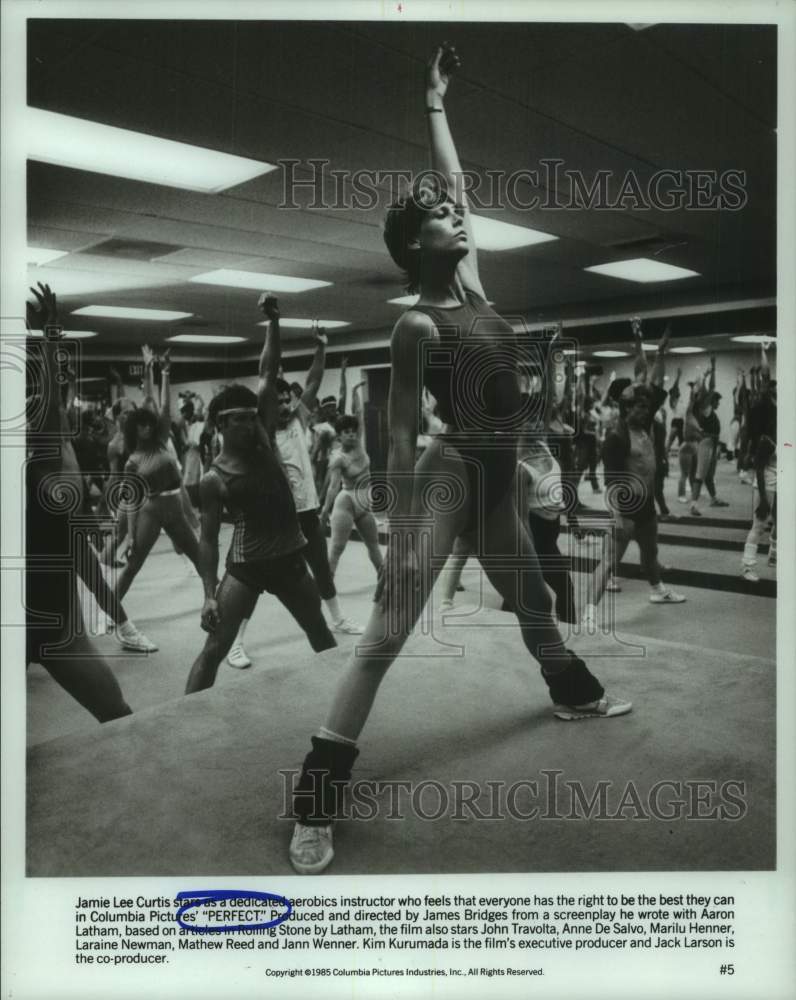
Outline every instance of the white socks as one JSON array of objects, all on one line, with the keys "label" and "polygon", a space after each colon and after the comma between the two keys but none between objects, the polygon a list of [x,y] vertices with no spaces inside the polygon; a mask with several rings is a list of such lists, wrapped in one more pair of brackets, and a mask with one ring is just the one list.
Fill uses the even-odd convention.
[{"label": "white socks", "polygon": [[336,624],[344,618],[344,617],[339,605],[338,598],[335,596],[324,601],[328,610],[332,622]]},{"label": "white socks", "polygon": [[341,735],[322,726],[318,729],[317,736],[320,738],[330,741],[352,746],[356,746],[357,741]]}]

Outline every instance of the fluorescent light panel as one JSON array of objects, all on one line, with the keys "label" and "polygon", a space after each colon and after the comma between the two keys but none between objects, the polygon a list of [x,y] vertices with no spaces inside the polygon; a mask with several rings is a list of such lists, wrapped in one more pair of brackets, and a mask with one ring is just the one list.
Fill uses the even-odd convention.
[{"label": "fluorescent light panel", "polygon": [[773,346],[776,346],[776,337],[759,334],[749,334],[745,335],[738,335],[730,338],[732,341],[740,343],[752,343],[756,344],[765,342]]},{"label": "fluorescent light panel", "polygon": [[[85,331],[65,330],[63,336],[67,339],[86,339],[98,336],[98,333],[93,331]],[[43,333],[39,331],[28,331],[29,335],[35,337],[43,337]]]},{"label": "fluorescent light panel", "polygon": [[331,282],[280,275],[231,269],[219,269],[188,278],[191,282],[240,288],[278,293],[297,293],[331,285]]},{"label": "fluorescent light panel", "polygon": [[[414,306],[418,301],[420,296],[417,294],[412,294],[387,300],[387,304],[393,304],[401,306]],[[486,300],[489,306],[494,306],[495,302],[491,300]],[[516,328],[521,332],[525,330],[524,326]]]},{"label": "fluorescent light panel", "polygon": [[677,354],[686,354],[705,353],[706,349],[704,348],[693,346],[683,346],[679,347],[670,348],[670,353]]},{"label": "fluorescent light panel", "polygon": [[492,218],[477,216],[471,214],[470,218],[476,245],[479,250],[496,251],[511,249],[556,240],[556,236],[525,227],[499,221]]},{"label": "fluorescent light panel", "polygon": [[601,351],[593,351],[593,357],[610,358],[628,357],[628,352],[611,350],[603,350]]},{"label": "fluorescent light panel", "polygon": [[206,344],[215,344],[236,343],[243,342],[246,338],[238,336],[214,335],[203,335],[181,334],[165,338],[168,342],[175,343]]},{"label": "fluorescent light panel", "polygon": [[192,313],[175,311],[98,305],[91,305],[73,311],[72,315],[78,315],[119,319],[132,319],[148,321],[172,321],[187,318],[193,315]]},{"label": "fluorescent light panel", "polygon": [[29,107],[26,112],[27,153],[29,158],[52,164],[162,185],[207,193],[219,192],[276,169],[275,165],[66,115]]},{"label": "fluorescent light panel", "polygon": [[49,263],[67,255],[69,251],[63,251],[45,248],[35,247],[28,246],[26,250],[26,262],[30,265],[40,266]]},{"label": "fluorescent light panel", "polygon": [[[280,328],[311,329],[314,321],[310,319],[290,318],[280,318]],[[332,329],[344,327],[351,325],[349,321],[329,320],[318,319],[317,322],[319,326],[328,329]],[[257,324],[259,326],[267,326],[269,321],[266,320]]]},{"label": "fluorescent light panel", "polygon": [[607,263],[584,268],[586,271],[610,277],[642,283],[678,280],[698,275],[699,273],[692,270],[645,258],[639,258]]}]

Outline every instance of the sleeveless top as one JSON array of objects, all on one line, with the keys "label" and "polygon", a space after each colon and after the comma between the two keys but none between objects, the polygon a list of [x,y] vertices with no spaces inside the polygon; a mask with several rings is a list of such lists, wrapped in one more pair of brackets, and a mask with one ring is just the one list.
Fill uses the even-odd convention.
[{"label": "sleeveless top", "polygon": [[233,537],[227,557],[227,565],[266,559],[273,559],[295,552],[307,544],[300,528],[295,504],[290,486],[278,459],[270,449],[263,448],[258,450],[251,468],[242,473],[232,473],[213,462],[208,470],[218,476],[225,488],[224,505],[234,520]]},{"label": "sleeveless top", "polygon": [[440,339],[423,343],[423,383],[437,401],[440,419],[458,431],[485,433],[506,432],[516,433],[523,419],[517,364],[521,358],[516,335],[509,324],[492,309],[481,296],[466,288],[466,302],[454,307],[416,305],[411,308],[430,316],[437,329]]},{"label": "sleeveless top", "polygon": [[146,451],[138,450],[131,455],[125,466],[125,471],[137,473],[145,480],[150,496],[154,496],[162,493],[179,489],[182,482],[179,466],[176,458],[166,445],[160,445],[155,449]]}]

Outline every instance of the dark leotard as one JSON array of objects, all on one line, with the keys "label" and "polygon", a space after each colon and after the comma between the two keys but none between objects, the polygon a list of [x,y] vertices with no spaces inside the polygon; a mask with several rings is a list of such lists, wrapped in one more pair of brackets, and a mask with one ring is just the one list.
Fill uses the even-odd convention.
[{"label": "dark leotard", "polygon": [[470,531],[494,510],[512,487],[515,478],[517,435],[524,418],[517,368],[518,356],[516,335],[510,326],[475,292],[466,289],[466,302],[456,307],[417,305],[412,308],[431,317],[439,334],[439,340],[424,342],[423,382],[437,401],[439,416],[451,429],[436,436],[440,441],[454,446],[465,462],[468,480],[466,486],[470,499],[470,512],[465,531]]}]

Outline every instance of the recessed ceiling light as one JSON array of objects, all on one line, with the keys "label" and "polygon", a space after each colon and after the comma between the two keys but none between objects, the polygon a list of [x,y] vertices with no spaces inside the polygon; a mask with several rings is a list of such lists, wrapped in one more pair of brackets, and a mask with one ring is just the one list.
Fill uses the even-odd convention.
[{"label": "recessed ceiling light", "polygon": [[[65,330],[62,336],[66,339],[86,339],[98,336],[98,333],[93,331],[85,331]],[[43,333],[39,331],[28,331],[28,335],[35,337],[43,337]]]},{"label": "recessed ceiling light", "polygon": [[206,344],[212,344],[235,343],[243,342],[246,338],[238,336],[181,334],[165,338],[168,342],[177,343]]},{"label": "recessed ceiling light", "polygon": [[610,350],[603,350],[601,351],[593,351],[593,357],[612,358],[627,357],[629,352]]},{"label": "recessed ceiling light", "polygon": [[573,356],[578,354],[577,350],[573,349],[564,349],[563,348],[562,353],[567,356]]},{"label": "recessed ceiling light", "polygon": [[699,275],[698,272],[688,269],[645,258],[639,258],[607,263],[584,268],[584,270],[609,277],[643,283],[677,280]]},{"label": "recessed ceiling light", "polygon": [[79,118],[30,107],[26,111],[27,154],[30,159],[88,171],[207,193],[219,192],[276,169],[275,165],[142,133],[114,127]]},{"label": "recessed ceiling light", "polygon": [[107,272],[79,269],[63,266],[48,265],[28,266],[27,271],[28,283],[42,282],[50,285],[59,298],[78,295],[84,296],[151,287],[153,283],[151,273],[134,275],[120,272]]},{"label": "recessed ceiling light", "polygon": [[193,313],[165,310],[134,308],[100,305],[93,305],[74,310],[72,314],[77,315],[112,318],[117,319],[133,319],[149,321],[172,321],[187,318],[193,315]]},{"label": "recessed ceiling light", "polygon": [[654,352],[658,350],[658,345],[653,343],[649,343],[643,342],[642,345],[642,350],[649,352]]},{"label": "recessed ceiling light", "polygon": [[[282,318],[280,321],[280,327],[284,328],[305,329],[311,329],[314,321],[310,319],[288,318]],[[347,321],[329,320],[317,319],[318,326],[328,329],[333,329],[352,325]],[[259,326],[267,326],[269,321],[266,320],[257,324]]]},{"label": "recessed ceiling light", "polygon": [[295,293],[328,286],[331,282],[281,275],[269,274],[231,269],[220,269],[190,277],[189,281],[194,282],[278,293]]},{"label": "recessed ceiling light", "polygon": [[735,342],[744,343],[762,343],[764,342],[773,346],[776,346],[776,337],[762,334],[749,334],[745,335],[732,336],[730,339]]},{"label": "recessed ceiling light", "polygon": [[44,265],[67,255],[69,251],[65,251],[36,247],[32,247],[28,246],[26,250],[26,262],[30,265]]},{"label": "recessed ceiling light", "polygon": [[706,349],[704,348],[693,346],[683,346],[679,347],[670,348],[670,353],[679,354],[686,354],[705,353]]},{"label": "recessed ceiling light", "polygon": [[496,251],[511,249],[556,240],[557,236],[525,227],[503,222],[487,217],[471,215],[470,218],[477,250]]}]

